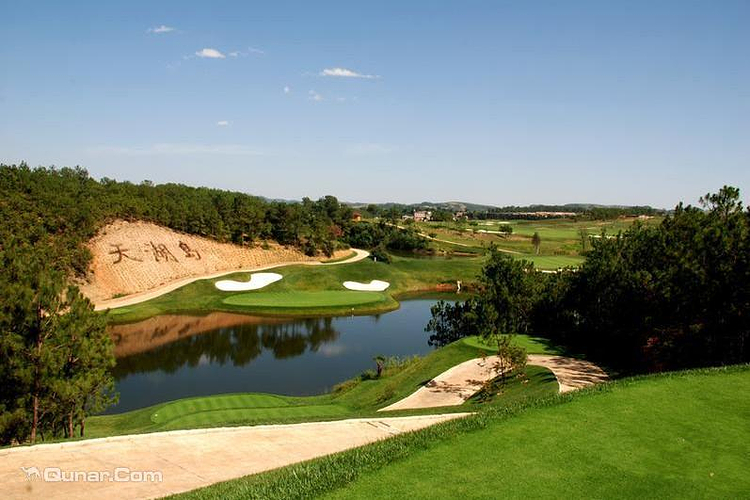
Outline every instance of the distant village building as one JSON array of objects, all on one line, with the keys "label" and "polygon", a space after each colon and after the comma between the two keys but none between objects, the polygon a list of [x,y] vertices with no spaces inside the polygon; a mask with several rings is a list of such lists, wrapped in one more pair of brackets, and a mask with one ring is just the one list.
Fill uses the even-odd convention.
[{"label": "distant village building", "polygon": [[455,221],[468,218],[467,217],[467,215],[465,211],[458,211],[453,214],[453,221]]},{"label": "distant village building", "polygon": [[430,211],[414,211],[413,214],[413,218],[415,222],[425,222],[430,221],[432,216],[432,212]]},{"label": "distant village building", "polygon": [[352,215],[352,220],[356,222],[358,222],[362,220],[362,216],[360,212],[354,212]]}]

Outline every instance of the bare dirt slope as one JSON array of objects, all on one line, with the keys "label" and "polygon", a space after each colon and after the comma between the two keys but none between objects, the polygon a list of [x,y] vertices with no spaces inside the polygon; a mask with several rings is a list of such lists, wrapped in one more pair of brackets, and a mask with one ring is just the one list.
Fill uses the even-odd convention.
[{"label": "bare dirt slope", "polygon": [[275,264],[314,261],[318,259],[307,256],[295,249],[272,243],[265,249],[258,245],[250,247],[219,242],[209,239],[177,232],[152,223],[117,221],[103,228],[88,244],[93,256],[89,281],[81,286],[81,291],[97,305],[114,298],[151,291],[188,278],[209,275],[236,270],[258,268]]}]

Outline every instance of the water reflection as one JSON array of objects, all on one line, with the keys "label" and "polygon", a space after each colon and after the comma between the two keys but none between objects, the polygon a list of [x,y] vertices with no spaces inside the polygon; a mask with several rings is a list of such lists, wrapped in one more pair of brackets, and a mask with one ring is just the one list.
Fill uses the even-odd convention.
[{"label": "water reflection", "polygon": [[[149,326],[138,324],[136,332],[128,333],[129,325],[112,326],[111,333],[116,343],[117,364],[114,370],[115,377],[119,379],[131,374],[160,370],[167,373],[173,373],[183,366],[195,367],[207,363],[223,365],[228,363],[241,367],[256,359],[264,351],[270,351],[275,359],[281,359],[299,356],[308,351],[317,352],[323,344],[336,340],[341,334],[333,327],[333,318],[321,318],[298,320],[283,320],[218,313],[213,313],[210,317],[172,316],[159,318],[160,326],[149,335]],[[329,354],[335,351],[328,349]]]},{"label": "water reflection", "polygon": [[284,319],[217,313],[202,316],[166,315],[131,324],[112,326],[109,331],[116,343],[117,366],[113,369],[121,402],[108,413],[125,411],[179,398],[222,393],[254,391],[296,395],[318,394],[374,365],[372,360],[375,355],[402,356],[426,353],[430,350],[424,328],[430,316],[430,307],[435,300],[412,300],[403,302],[399,310],[380,315],[307,319]]}]

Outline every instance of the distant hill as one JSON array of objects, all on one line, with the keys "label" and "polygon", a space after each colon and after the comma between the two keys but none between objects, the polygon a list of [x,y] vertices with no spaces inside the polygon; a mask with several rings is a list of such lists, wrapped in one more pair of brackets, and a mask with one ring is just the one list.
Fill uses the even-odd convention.
[{"label": "distant hill", "polygon": [[522,206],[499,206],[459,201],[436,202],[424,201],[419,203],[405,204],[392,202],[380,203],[345,203],[353,208],[362,209],[370,205],[374,205],[381,209],[399,208],[406,211],[411,210],[445,210],[453,212],[461,212],[465,211],[472,212],[571,212],[582,213],[597,209],[608,209],[642,211],[664,212],[665,211],[648,206],[624,205],[610,205],[587,203],[571,203],[559,205],[533,204]]}]

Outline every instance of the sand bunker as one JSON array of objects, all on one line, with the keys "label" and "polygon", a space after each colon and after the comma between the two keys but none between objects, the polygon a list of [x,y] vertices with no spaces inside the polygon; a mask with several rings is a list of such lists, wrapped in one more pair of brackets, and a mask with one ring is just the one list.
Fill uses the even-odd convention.
[{"label": "sand bunker", "polygon": [[222,280],[215,283],[216,288],[222,291],[244,291],[260,289],[283,278],[283,276],[277,273],[253,273],[248,282],[240,282],[232,280]]},{"label": "sand bunker", "polygon": [[390,283],[384,281],[376,280],[372,280],[369,284],[351,281],[345,281],[343,284],[344,287],[350,290],[359,291],[383,291],[387,289],[390,285]]}]

